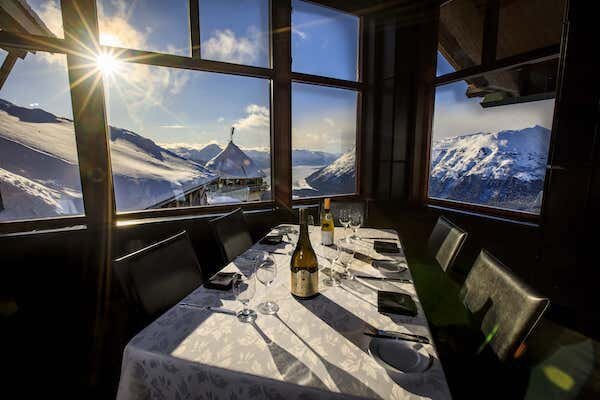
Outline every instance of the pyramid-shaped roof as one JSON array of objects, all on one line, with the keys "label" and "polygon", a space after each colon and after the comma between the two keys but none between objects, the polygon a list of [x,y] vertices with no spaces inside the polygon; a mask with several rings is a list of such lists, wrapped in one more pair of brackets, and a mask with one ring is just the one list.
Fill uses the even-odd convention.
[{"label": "pyramid-shaped roof", "polygon": [[267,175],[262,170],[257,167],[253,160],[246,155],[240,148],[231,141],[230,141],[224,150],[207,162],[205,166],[209,169],[214,172],[222,178],[237,179],[248,179],[264,177]]}]

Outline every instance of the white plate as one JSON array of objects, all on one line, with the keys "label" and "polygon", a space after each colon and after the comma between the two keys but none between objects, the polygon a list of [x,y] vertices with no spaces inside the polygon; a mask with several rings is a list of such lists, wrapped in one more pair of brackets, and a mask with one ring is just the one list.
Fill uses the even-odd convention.
[{"label": "white plate", "polygon": [[421,373],[426,371],[432,365],[433,359],[425,349],[422,344],[407,341],[390,339],[376,338],[372,338],[369,345],[369,352],[376,361],[385,368],[391,371],[404,374],[409,373]]}]

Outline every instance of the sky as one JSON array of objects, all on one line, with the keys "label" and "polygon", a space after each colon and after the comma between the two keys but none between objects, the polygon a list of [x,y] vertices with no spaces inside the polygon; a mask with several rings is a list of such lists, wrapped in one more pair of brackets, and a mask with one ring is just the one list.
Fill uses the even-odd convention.
[{"label": "sky", "polygon": [[[227,144],[232,125],[236,127],[235,143],[246,148],[268,148],[270,141],[270,100],[271,86],[268,80],[205,72],[170,69],[123,62],[112,63],[103,69],[109,124],[136,132],[166,146],[184,145],[199,148],[210,143]],[[97,0],[101,44],[190,56],[188,0]],[[328,9],[294,0],[292,37],[293,69],[300,72],[325,75],[343,79],[355,80],[358,43],[358,18]],[[269,22],[269,0],[223,0],[219,1],[200,1],[201,51],[203,58],[265,67],[270,67],[268,28]],[[304,90],[300,87],[293,95],[293,121],[294,143],[303,148],[339,153],[354,147],[356,111],[356,93],[334,89]],[[1,92],[0,97],[22,106],[43,108],[59,116],[72,117],[65,56],[38,52],[18,61]],[[53,33],[63,38],[59,0],[27,0]],[[36,90],[23,90],[25,86]]]},{"label": "sky", "polygon": [[[482,98],[470,98],[466,97],[467,85],[465,81],[460,81],[453,83],[436,87],[433,124],[433,139],[435,140],[481,132],[496,132],[504,130],[517,130],[536,125],[541,125],[551,130],[554,106],[554,99],[485,108],[480,105]],[[438,51],[437,62],[437,76],[443,75],[455,71]]]}]

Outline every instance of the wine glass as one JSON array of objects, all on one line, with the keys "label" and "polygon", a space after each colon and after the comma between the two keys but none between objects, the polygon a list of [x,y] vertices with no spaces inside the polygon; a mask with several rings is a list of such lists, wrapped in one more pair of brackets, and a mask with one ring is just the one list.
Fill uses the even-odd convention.
[{"label": "wine glass", "polygon": [[348,210],[346,209],[340,209],[338,218],[340,223],[344,228],[344,238],[348,237],[347,236],[347,230],[349,226],[350,222],[350,214]]},{"label": "wine glass", "polygon": [[363,217],[361,213],[360,212],[356,212],[351,215],[350,222],[350,226],[353,231],[352,239],[359,239],[358,234],[358,230],[361,226],[363,222]]},{"label": "wine glass", "polygon": [[308,224],[308,231],[310,234],[313,230],[315,225],[315,217],[311,216],[313,215],[308,215],[310,216],[306,217],[306,220]]},{"label": "wine glass", "polygon": [[[275,279],[277,274],[277,266],[272,256],[268,255],[257,265],[256,274],[257,278],[260,282],[266,286],[268,292],[268,289]],[[279,310],[279,306],[274,302],[267,300],[257,306],[258,311],[266,315],[270,315],[275,314]]]},{"label": "wine glass", "polygon": [[335,287],[337,286],[341,286],[341,281],[339,278],[339,272],[335,271],[335,265],[339,264],[338,259],[337,252],[335,258],[321,257],[328,261],[330,265],[329,274],[324,274],[328,277],[323,280],[323,283],[327,286]]},{"label": "wine glass", "polygon": [[355,250],[353,245],[350,240],[340,240],[337,244],[337,256],[336,261],[342,266],[344,270],[344,278],[352,280],[354,277],[353,273],[349,269],[353,261]]},{"label": "wine glass", "polygon": [[254,272],[249,277],[239,272],[236,276],[233,282],[233,292],[237,300],[241,302],[244,308],[236,314],[239,321],[251,323],[258,317],[254,310],[248,308],[248,304],[255,294],[256,286]]}]

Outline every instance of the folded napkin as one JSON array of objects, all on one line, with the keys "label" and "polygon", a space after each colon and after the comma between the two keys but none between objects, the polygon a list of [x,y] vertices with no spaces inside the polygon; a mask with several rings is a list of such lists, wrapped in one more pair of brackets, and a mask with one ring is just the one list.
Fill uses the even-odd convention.
[{"label": "folded napkin", "polygon": [[233,281],[237,273],[233,272],[219,272],[212,276],[204,285],[206,288],[220,290],[227,290],[231,289]]},{"label": "folded napkin", "polygon": [[390,242],[380,241],[376,240],[375,242],[374,240],[374,250],[379,253],[398,253],[400,252],[400,248],[398,246],[396,242]]},{"label": "folded napkin", "polygon": [[403,293],[384,291],[377,291],[377,297],[378,311],[381,313],[397,314],[401,315],[416,316],[418,312],[417,307],[411,296]]},{"label": "folded napkin", "polygon": [[268,235],[261,239],[259,243],[261,244],[272,245],[276,245],[282,243],[283,239],[283,235]]}]

